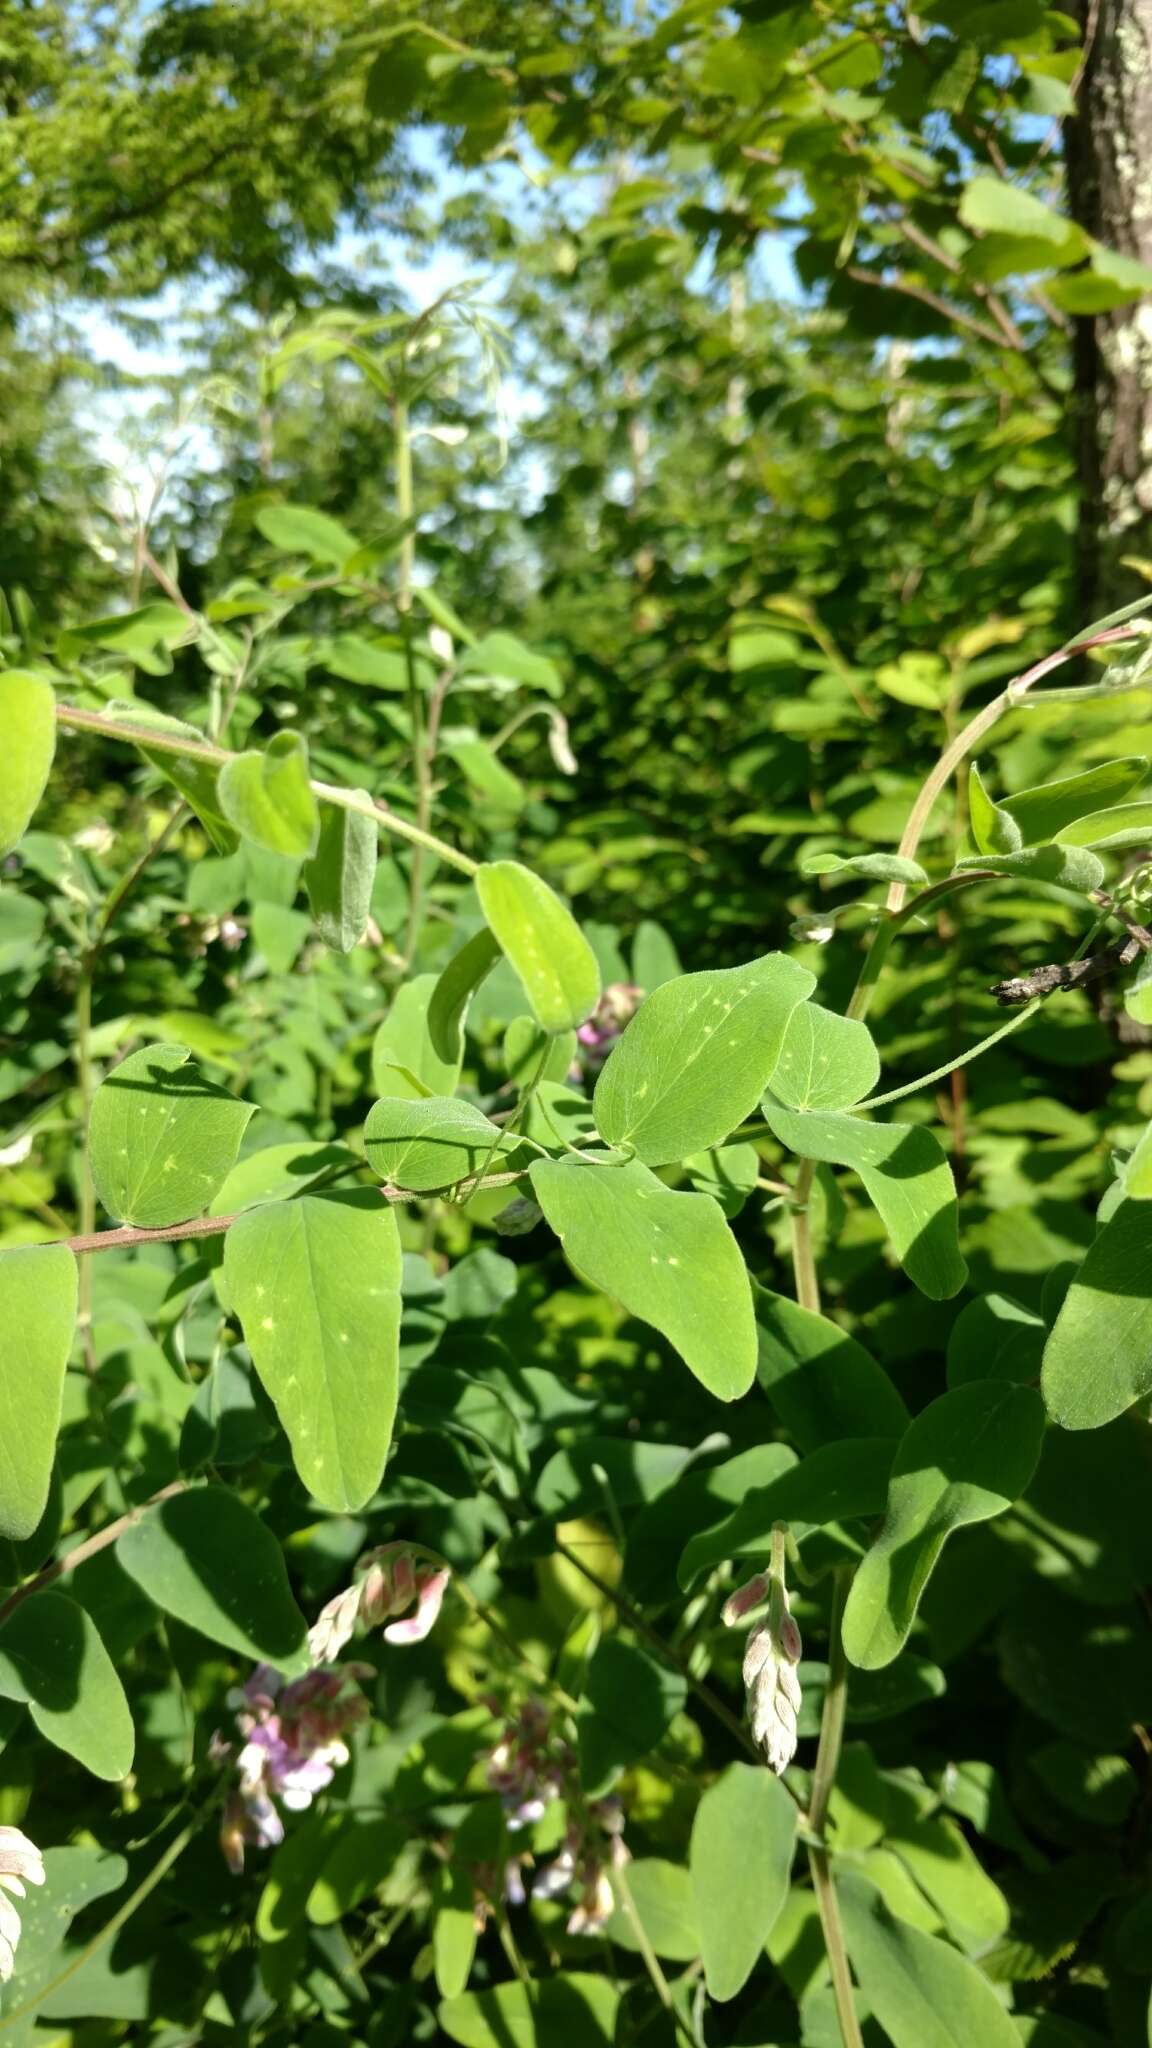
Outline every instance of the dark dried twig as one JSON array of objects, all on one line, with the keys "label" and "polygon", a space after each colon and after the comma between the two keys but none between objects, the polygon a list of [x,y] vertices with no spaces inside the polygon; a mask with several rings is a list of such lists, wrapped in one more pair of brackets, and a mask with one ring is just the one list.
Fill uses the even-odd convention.
[{"label": "dark dried twig", "polygon": [[1002,1007],[1015,1006],[1061,990],[1075,989],[1108,975],[1118,968],[1130,966],[1142,952],[1152,950],[1152,935],[1142,931],[1142,936],[1131,933],[1098,952],[1068,963],[1047,964],[1024,976],[1008,979],[992,986],[990,990]]}]

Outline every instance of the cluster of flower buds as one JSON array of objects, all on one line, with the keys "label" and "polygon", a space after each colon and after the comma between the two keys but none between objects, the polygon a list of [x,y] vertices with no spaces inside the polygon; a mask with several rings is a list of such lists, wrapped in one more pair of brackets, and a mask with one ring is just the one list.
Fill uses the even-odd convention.
[{"label": "cluster of flower buds", "polygon": [[634,984],[612,983],[605,988],[591,1016],[578,1028],[577,1037],[581,1050],[581,1059],[574,1068],[574,1074],[578,1079],[582,1071],[597,1071],[603,1064],[612,1048],[642,1001],[645,991]]},{"label": "cluster of flower buds", "polygon": [[749,1632],[743,1666],[747,1710],[752,1733],[770,1768],[780,1776],[793,1758],[797,1744],[797,1719],[802,1698],[797,1667],[802,1654],[801,1634],[791,1612],[781,1564],[755,1577],[731,1595],[723,1610],[724,1624],[733,1627],[767,1600],[768,1614]]},{"label": "cluster of flower buds", "polygon": [[605,1924],[615,1906],[609,1875],[610,1867],[628,1860],[622,1837],[625,1816],[614,1797],[585,1803],[580,1792],[578,1762],[570,1745],[554,1731],[549,1710],[540,1700],[526,1700],[485,1759],[486,1782],[501,1795],[509,1833],[517,1833],[542,1819],[550,1803],[566,1800],[570,1819],[557,1855],[524,1883],[534,1866],[531,1855],[519,1852],[507,1858],[502,1873],[478,1873],[484,1891],[501,1891],[508,1904],[523,1905],[528,1897],[557,1900],[578,1890],[578,1899],[566,1924],[569,1934],[594,1933]]},{"label": "cluster of flower buds", "polygon": [[239,1749],[219,1739],[213,1745],[216,1760],[234,1762],[238,1781],[226,1802],[220,1837],[225,1858],[235,1874],[243,1869],[245,1846],[273,1847],[283,1840],[284,1830],[276,1800],[291,1812],[305,1810],[350,1756],[344,1734],[368,1715],[368,1701],[354,1681],[374,1675],[363,1667],[349,1666],[333,1669],[320,1666],[292,1683],[264,1664],[256,1668],[244,1687],[228,1695],[243,1742]]},{"label": "cluster of flower buds", "polygon": [[422,1641],[429,1633],[439,1615],[450,1576],[449,1568],[421,1553],[418,1547],[399,1540],[366,1553],[358,1562],[352,1585],[328,1602],[309,1633],[309,1647],[316,1662],[329,1663],[358,1631],[363,1634],[384,1623],[384,1640],[397,1646]]},{"label": "cluster of flower buds", "polygon": [[17,1827],[0,1825],[0,1982],[7,1982],[13,1974],[15,1955],[21,1932],[20,1915],[9,1894],[23,1899],[27,1882],[40,1886],[46,1880],[41,1852]]}]

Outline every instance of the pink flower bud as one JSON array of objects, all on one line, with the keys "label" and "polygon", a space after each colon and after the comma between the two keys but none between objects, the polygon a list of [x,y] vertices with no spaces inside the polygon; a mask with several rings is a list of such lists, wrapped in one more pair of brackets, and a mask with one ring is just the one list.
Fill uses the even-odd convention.
[{"label": "pink flower bud", "polygon": [[447,1568],[420,1578],[416,1613],[407,1619],[391,1623],[383,1632],[385,1641],[396,1644],[406,1644],[422,1640],[429,1634],[440,1612],[450,1575]]}]

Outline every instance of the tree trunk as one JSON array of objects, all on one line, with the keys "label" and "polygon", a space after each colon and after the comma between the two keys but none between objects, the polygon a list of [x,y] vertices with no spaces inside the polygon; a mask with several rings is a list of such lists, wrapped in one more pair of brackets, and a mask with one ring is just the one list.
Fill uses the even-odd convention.
[{"label": "tree trunk", "polygon": [[[1152,557],[1152,303],[1142,302],[1076,321],[1074,346],[1075,422],[1080,500],[1077,575],[1077,621],[1080,625],[1149,588],[1146,581],[1122,566],[1122,556]],[[1067,122],[1065,136],[1071,213],[1079,225],[1109,248],[1152,264],[1152,0],[1075,0],[1086,48],[1076,116]]]}]

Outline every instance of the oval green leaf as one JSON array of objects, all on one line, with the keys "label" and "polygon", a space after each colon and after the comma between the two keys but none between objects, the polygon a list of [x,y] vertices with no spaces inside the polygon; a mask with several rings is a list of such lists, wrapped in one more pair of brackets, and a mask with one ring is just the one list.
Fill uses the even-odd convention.
[{"label": "oval green leaf", "polygon": [[838,1879],[838,1891],[848,1954],[861,1991],[894,2048],[999,2048],[1020,2048],[1020,2038],[1013,2020],[977,1967],[943,1940],[895,1919],[872,1885],[851,1875]]},{"label": "oval green leaf", "polygon": [[224,1279],[228,1299],[239,1315],[255,1367],[288,1435],[299,1475],[321,1506],[336,1514],[355,1511],[373,1495],[383,1472],[397,1403],[401,1257],[396,1221],[390,1209],[370,1190],[344,1194],[312,1195],[251,1210],[233,1223],[225,1242]]},{"label": "oval green leaf", "polygon": [[0,674],[0,727],[4,742],[0,758],[0,857],[14,849],[21,839],[43,795],[54,756],[56,739],[56,697],[50,681],[29,671],[13,670]]},{"label": "oval green leaf", "polygon": [[463,1026],[470,999],[500,956],[500,947],[492,932],[485,928],[473,935],[451,958],[435,983],[427,1008],[427,1027],[437,1058],[458,1069],[463,1049]]},{"label": "oval green leaf", "polygon": [[123,1568],[155,1605],[209,1639],[258,1662],[267,1662],[291,1678],[310,1668],[306,1623],[292,1594],[281,1548],[263,1521],[228,1487],[207,1486],[173,1496],[148,1508],[117,1540],[117,1555]]},{"label": "oval green leaf", "polygon": [[408,1191],[423,1192],[449,1187],[481,1170],[489,1156],[504,1141],[501,1129],[472,1104],[443,1097],[431,1097],[425,1100],[385,1099],[374,1103],[365,1125],[364,1140],[369,1163],[383,1181]]},{"label": "oval green leaf", "polygon": [[850,1107],[870,1095],[880,1074],[880,1058],[870,1032],[863,1022],[833,1012],[807,1000],[794,1009],[788,1021],[781,1052],[768,1084],[771,1094],[787,1107],[798,1110],[836,1110]]},{"label": "oval green leaf", "polygon": [[362,938],[367,928],[377,864],[378,836],[374,820],[363,811],[326,804],[320,807],[319,835],[314,856],[304,865],[303,879],[319,936],[328,946],[342,953],[350,952]]},{"label": "oval green leaf", "polygon": [[129,1055],[100,1083],[93,1101],[89,1131],[91,1170],[97,1194],[106,1211],[118,1222],[145,1229],[166,1227],[196,1217],[206,1210],[236,1162],[240,1142],[254,1109],[205,1079],[186,1046],[161,1042]]},{"label": "oval green leaf", "polygon": [[242,836],[272,854],[310,858],[316,849],[319,827],[319,810],[310,786],[307,745],[300,735],[284,730],[273,737],[263,751],[252,750],[233,757],[221,768],[218,783],[219,800],[226,818]]},{"label": "oval green leaf", "polygon": [[379,1096],[419,1100],[431,1096],[452,1096],[459,1080],[462,1060],[462,1045],[451,1058],[442,1058],[434,1043],[429,1030],[429,1010],[439,979],[428,973],[408,981],[396,992],[389,1014],[377,1031],[372,1050],[372,1079]]},{"label": "oval green leaf", "polygon": [[0,1253],[0,1536],[19,1541],[33,1535],[47,1504],[61,1413],[64,1379],[77,1320],[78,1276],[75,1256],[65,1244],[16,1248]]},{"label": "oval green leaf", "polygon": [[1103,884],[1105,869],[1096,854],[1083,847],[1056,844],[1026,850],[1011,854],[983,854],[961,858],[954,864],[957,873],[979,870],[999,875],[1034,880],[1088,894]]},{"label": "oval green leaf", "polygon": [[950,1166],[936,1137],[924,1127],[897,1123],[879,1124],[844,1115],[793,1112],[765,1104],[765,1117],[775,1136],[797,1155],[854,1169],[880,1215],[897,1257],[916,1286],[931,1299],[948,1299],[965,1284],[968,1270],[959,1250],[957,1201]]},{"label": "oval green leaf", "polygon": [[592,948],[569,911],[545,882],[518,862],[502,861],[481,866],[476,877],[476,888],[488,926],[520,980],[537,1021],[549,1033],[576,1028],[592,1013],[601,993],[600,974]]},{"label": "oval green leaf", "polygon": [[632,1150],[647,1166],[666,1164],[720,1144],[755,1108],[780,1057],[790,1016],[816,985],[812,974],[782,954],[769,954],[742,967],[692,974],[665,983],[643,1002],[606,1063],[595,1088],[594,1109],[598,1129],[609,1144]]},{"label": "oval green leaf", "polygon": [[0,1631],[0,1697],[25,1702],[40,1733],[97,1777],[110,1781],[122,1780],[131,1768],[134,1752],[134,1728],[122,1683],[94,1622],[77,1602],[53,1590],[34,1594],[15,1609]]},{"label": "oval green leaf", "polygon": [[765,1943],[787,1897],[798,1816],[797,1805],[779,1779],[765,1767],[733,1762],[700,1799],[692,1830],[689,1860],[695,1921],[698,1928],[709,1996],[721,2002],[736,1997],[763,1956]]},{"label": "oval green leaf", "polygon": [[1150,764],[1147,757],[1127,757],[1100,764],[1085,772],[1050,783],[1025,789],[1004,800],[1002,808],[1017,821],[1027,847],[1055,838],[1076,821],[1104,807],[1111,807],[1147,779]]},{"label": "oval green leaf", "polygon": [[1146,1281],[1152,1266],[1152,1203],[1140,1199],[1122,1201],[1094,1239],[1065,1297],[1044,1351],[1040,1385],[1050,1417],[1066,1430],[1098,1429],[1152,1392],[1152,1295]]},{"label": "oval green leaf", "polygon": [[911,1421],[904,1401],[885,1371],[856,1339],[825,1317],[808,1310],[787,1297],[756,1287],[754,1293],[759,1342],[758,1378],[789,1435],[802,1451],[811,1451],[846,1437],[901,1437]]},{"label": "oval green leaf", "polygon": [[662,1332],[703,1385],[721,1400],[733,1400],[747,1391],[756,1373],[757,1341],[750,1282],[741,1254],[717,1204],[708,1196],[670,1191],[638,1160],[623,1166],[595,1166],[573,1158],[535,1162],[529,1173],[537,1200],[575,1268],[595,1286],[619,1300],[628,1311]]},{"label": "oval green leaf", "polygon": [[995,1381],[975,1381],[947,1391],[918,1415],[900,1443],[892,1468],[885,1519],[853,1582],[844,1615],[843,1640],[850,1662],[871,1671],[891,1663],[905,1643],[925,1587],[949,1535],[957,1528],[1002,1514],[1027,1488],[1038,1461],[1044,1426],[1043,1404],[1034,1389]]}]

